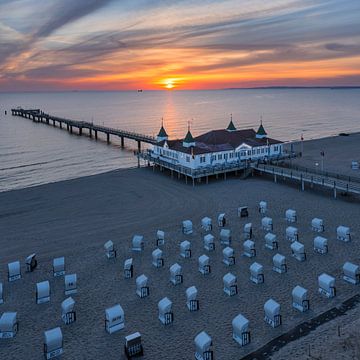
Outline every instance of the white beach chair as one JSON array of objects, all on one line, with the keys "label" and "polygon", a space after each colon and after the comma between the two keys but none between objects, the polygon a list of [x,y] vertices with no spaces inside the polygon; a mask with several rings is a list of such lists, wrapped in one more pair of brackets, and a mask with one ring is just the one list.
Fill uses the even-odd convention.
[{"label": "white beach chair", "polygon": [[158,306],[158,317],[162,324],[167,325],[173,322],[173,318],[174,318],[172,310],[172,302],[166,297],[159,301]]},{"label": "white beach chair", "polygon": [[222,213],[218,215],[218,225],[219,227],[223,227],[227,224],[226,223],[225,213]]},{"label": "white beach chair", "polygon": [[311,222],[311,227],[313,231],[318,232],[324,232],[324,224],[323,219],[317,218],[313,218]]},{"label": "white beach chair", "polygon": [[65,295],[77,294],[77,275],[75,274],[68,274],[70,275],[65,275],[65,280],[64,278],[65,286]]},{"label": "white beach chair", "polygon": [[203,240],[204,244],[204,248],[209,251],[214,251],[215,249],[215,239],[213,235],[212,234],[208,234],[204,236]]},{"label": "white beach chair", "polygon": [[266,231],[273,231],[273,222],[272,218],[268,217],[264,217],[263,219],[262,217],[261,223],[262,229]]},{"label": "white beach chair", "polygon": [[191,311],[195,311],[199,310],[199,300],[197,299],[198,291],[196,287],[194,286],[192,286],[186,289],[186,304],[189,310]]},{"label": "white beach chair", "polygon": [[212,341],[211,337],[205,332],[203,331],[197,335],[194,340],[196,350],[195,355],[195,359],[198,360],[213,360]]},{"label": "white beach chair", "polygon": [[188,241],[186,240],[180,243],[180,255],[184,258],[191,258],[191,243]]},{"label": "white beach chair", "polygon": [[114,306],[105,310],[105,328],[108,333],[111,334],[120,330],[124,328],[125,326],[124,312],[123,309],[120,304],[118,304]]},{"label": "white beach chair", "polygon": [[226,295],[227,294],[229,296],[233,296],[237,294],[237,277],[231,273],[227,273],[223,278],[223,289]]},{"label": "white beach chair", "polygon": [[249,320],[245,318],[242,314],[239,314],[232,320],[233,338],[240,346],[244,346],[250,343],[249,321]]},{"label": "white beach chair", "polygon": [[108,259],[115,258],[116,258],[116,250],[115,250],[113,242],[110,240],[104,244],[104,247],[106,256]]},{"label": "white beach chair", "polygon": [[265,214],[267,211],[267,202],[263,201],[260,201],[259,204],[259,213],[261,214]]},{"label": "white beach chair", "polygon": [[318,278],[319,289],[319,293],[323,295],[328,298],[331,298],[336,296],[335,279],[335,278],[325,273],[322,273]]},{"label": "white beach chair", "polygon": [[347,242],[351,240],[350,228],[345,226],[338,226],[337,229],[337,239],[342,241]]},{"label": "white beach chair", "polygon": [[244,226],[243,230],[244,236],[245,241],[247,239],[252,239],[253,231],[252,227],[252,223],[246,223]]},{"label": "white beach chair", "polygon": [[138,332],[136,332],[125,337],[125,344],[124,346],[125,350],[125,354],[128,359],[133,359],[131,358],[142,356],[143,354],[143,347],[141,341],[141,334]]},{"label": "white beach chair", "polygon": [[1,315],[0,320],[0,338],[6,339],[7,338],[11,338],[15,337],[18,331],[19,325],[17,319],[17,313],[15,312],[5,312]]},{"label": "white beach chair", "polygon": [[4,295],[3,284],[4,283],[0,282],[0,304],[3,304],[4,302]]},{"label": "white beach chair", "polygon": [[148,281],[148,277],[143,274],[136,278],[136,294],[141,298],[143,298],[149,296],[149,290]]},{"label": "white beach chair", "polygon": [[298,285],[297,284],[292,291],[292,304],[294,308],[302,312],[308,311],[310,307],[309,302],[308,291],[304,288]]},{"label": "white beach chair", "polygon": [[36,303],[39,304],[45,303],[50,301],[50,285],[49,281],[44,281],[36,284]]},{"label": "white beach chair", "polygon": [[280,326],[282,321],[280,313],[280,304],[278,304],[275,300],[271,299],[269,299],[264,305],[264,310],[265,314],[264,321],[274,328]]},{"label": "white beach chair", "polygon": [[230,229],[228,229],[223,228],[220,232],[220,241],[221,245],[230,246],[231,244],[231,233]]},{"label": "white beach chair", "polygon": [[65,258],[63,257],[58,257],[60,258],[55,258],[53,261],[53,275],[54,277],[63,276],[65,275]]},{"label": "white beach chair", "polygon": [[251,240],[246,240],[243,244],[243,251],[244,249],[243,255],[249,257],[249,258],[257,256],[256,255],[255,242]]},{"label": "white beach chair", "polygon": [[228,266],[231,266],[235,264],[235,260],[234,251],[231,247],[227,247],[223,249],[223,258],[222,262]]},{"label": "white beach chair", "polygon": [[278,248],[278,244],[276,235],[272,233],[267,233],[264,238],[265,238],[265,247],[268,249],[272,250],[276,250]]},{"label": "white beach chair", "polygon": [[210,262],[210,258],[206,255],[201,255],[198,259],[198,266],[199,272],[205,275],[209,274],[211,271]]},{"label": "white beach chair", "polygon": [[59,327],[49,330],[45,331],[44,334],[44,355],[46,359],[51,359],[59,356],[63,354],[63,337],[62,332],[60,327]]},{"label": "white beach chair", "polygon": [[21,269],[19,260],[14,262],[8,264],[8,281],[11,282],[21,279]]},{"label": "white beach chair", "polygon": [[349,283],[353,284],[355,285],[360,283],[360,270],[359,266],[350,262],[345,262],[345,264],[343,266],[343,279]]},{"label": "white beach chair", "polygon": [[124,260],[124,278],[127,279],[132,278],[133,276],[133,259],[131,258]]},{"label": "white beach chair", "polygon": [[144,250],[144,239],[142,235],[134,235],[132,241],[132,251],[136,252],[140,252]]},{"label": "white beach chair", "polygon": [[292,242],[297,241],[299,240],[298,229],[298,228],[292,226],[288,226],[286,229],[286,239]]},{"label": "white beach chair", "polygon": [[163,252],[161,249],[157,248],[152,253],[152,263],[156,268],[160,268],[164,266]]},{"label": "white beach chair", "polygon": [[37,266],[36,254],[34,253],[27,257],[25,261],[26,265],[26,270],[27,272],[31,272],[34,271]]},{"label": "white beach chair", "polygon": [[243,217],[248,217],[249,215],[248,211],[248,207],[246,206],[241,206],[243,207],[238,207],[237,212],[238,217],[242,218]]},{"label": "white beach chair", "polygon": [[328,241],[326,238],[319,236],[318,236],[314,238],[314,251],[320,254],[326,254],[328,251]]},{"label": "white beach chair", "polygon": [[157,240],[156,242],[156,246],[160,246],[164,245],[165,241],[165,232],[161,230],[158,230],[156,236]]},{"label": "white beach chair", "polygon": [[183,281],[182,268],[177,262],[170,267],[170,282],[174,284],[174,285],[178,285],[182,283]]},{"label": "white beach chair", "polygon": [[263,266],[260,264],[256,262],[255,262],[251,265],[250,266],[250,280],[256,284],[259,284],[264,283],[264,277]]},{"label": "white beach chair", "polygon": [[76,321],[76,313],[74,309],[75,305],[75,302],[73,298],[72,297],[68,297],[70,298],[65,299],[61,304],[62,315],[61,316],[62,319],[65,324],[70,324]]},{"label": "white beach chair", "polygon": [[273,271],[280,273],[284,273],[287,272],[287,267],[286,260],[285,256],[282,255],[278,253],[273,256]]},{"label": "white beach chair", "polygon": [[202,218],[201,222],[201,226],[204,231],[211,231],[212,229],[212,222],[211,218],[207,217],[203,217],[205,218]]},{"label": "white beach chair", "polygon": [[291,246],[292,256],[299,261],[304,261],[306,260],[306,256],[305,249],[303,244],[297,241],[296,241],[291,244]]},{"label": "white beach chair", "polygon": [[183,234],[184,234],[188,235],[193,233],[193,225],[191,221],[190,220],[186,220],[182,222],[182,230]]},{"label": "white beach chair", "polygon": [[296,211],[292,209],[288,209],[287,211],[286,209],[285,215],[286,221],[293,223],[297,221],[297,215]]}]

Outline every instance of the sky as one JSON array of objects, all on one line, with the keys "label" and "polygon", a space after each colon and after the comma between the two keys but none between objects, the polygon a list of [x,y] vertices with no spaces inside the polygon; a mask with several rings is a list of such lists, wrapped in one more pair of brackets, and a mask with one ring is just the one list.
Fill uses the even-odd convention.
[{"label": "sky", "polygon": [[213,89],[239,87],[289,86],[360,86],[360,0],[85,0],[0,0],[0,91],[120,90],[153,89]]}]

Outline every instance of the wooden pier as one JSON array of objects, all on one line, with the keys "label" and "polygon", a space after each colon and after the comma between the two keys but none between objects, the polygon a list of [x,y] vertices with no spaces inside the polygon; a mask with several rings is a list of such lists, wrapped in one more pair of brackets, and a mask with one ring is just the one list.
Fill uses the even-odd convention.
[{"label": "wooden pier", "polygon": [[305,189],[305,184],[308,184],[312,189],[315,185],[323,188],[332,190],[334,198],[336,198],[338,193],[347,194],[360,195],[360,178],[350,177],[338,174],[317,173],[316,171],[312,171],[308,169],[304,170],[288,168],[274,165],[262,164],[251,164],[252,167],[256,173],[263,174],[270,174],[276,183],[279,179],[294,181],[299,183],[303,192]]},{"label": "wooden pier", "polygon": [[62,129],[63,127],[72,134],[76,128],[79,136],[83,135],[83,130],[85,130],[90,138],[98,139],[98,133],[103,133],[106,137],[107,143],[110,143],[111,136],[115,136],[121,138],[121,146],[124,147],[124,139],[130,139],[137,142],[139,153],[141,150],[141,143],[155,144],[156,140],[154,137],[133,132],[126,131],[114,128],[98,125],[91,122],[73,120],[62,118],[47,114],[39,109],[26,109],[18,108],[11,110],[13,116],[19,116],[30,119],[34,122],[57,126]]}]

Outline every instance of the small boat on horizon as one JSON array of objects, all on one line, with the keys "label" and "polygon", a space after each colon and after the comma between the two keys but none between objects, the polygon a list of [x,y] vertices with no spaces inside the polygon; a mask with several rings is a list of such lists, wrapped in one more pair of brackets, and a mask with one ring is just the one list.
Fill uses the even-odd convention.
[{"label": "small boat on horizon", "polygon": [[143,92],[143,90],[142,89],[138,89],[137,92]]}]

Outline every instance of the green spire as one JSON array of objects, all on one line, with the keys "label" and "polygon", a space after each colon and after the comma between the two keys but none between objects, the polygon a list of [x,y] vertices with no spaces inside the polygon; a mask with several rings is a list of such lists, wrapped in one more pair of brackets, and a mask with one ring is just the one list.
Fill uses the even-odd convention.
[{"label": "green spire", "polygon": [[194,143],[195,141],[190,131],[190,129],[188,129],[188,131],[185,138],[184,138],[183,142],[188,143]]},{"label": "green spire", "polygon": [[259,138],[266,138],[267,134],[263,126],[262,121],[262,116],[261,118],[261,122],[256,134],[256,137]]},{"label": "green spire", "polygon": [[232,118],[232,113],[231,116],[230,122],[227,128],[225,129],[228,131],[235,131],[237,130],[233,123]]},{"label": "green spire", "polygon": [[168,135],[165,130],[163,123],[163,118],[162,121],[161,128],[157,136],[158,141],[167,140],[168,136]]}]

